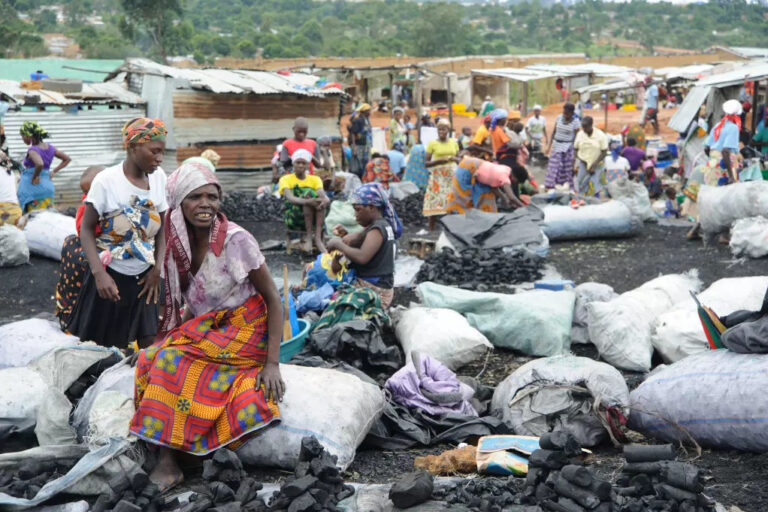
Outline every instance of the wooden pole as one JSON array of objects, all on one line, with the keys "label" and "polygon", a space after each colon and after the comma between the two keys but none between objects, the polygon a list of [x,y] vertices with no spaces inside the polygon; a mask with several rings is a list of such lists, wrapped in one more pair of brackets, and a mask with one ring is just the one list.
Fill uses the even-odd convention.
[{"label": "wooden pole", "polygon": [[395,99],[393,85],[394,87],[394,78],[393,73],[388,74],[389,78],[390,104],[390,109],[389,111],[391,119],[393,117],[393,113],[395,106]]},{"label": "wooden pole", "polygon": [[416,139],[421,144],[420,134],[420,130],[422,111],[422,103],[421,80],[418,68],[415,72],[414,89],[414,103],[416,115],[415,124],[417,130]]},{"label": "wooden pole", "polygon": [[453,122],[453,110],[452,112],[453,96],[451,90],[450,78],[447,74],[444,78],[446,86],[447,92],[448,110],[449,120],[451,132],[453,132],[454,127]]},{"label": "wooden pole", "polygon": [[523,85],[523,89],[522,98],[523,96],[522,105],[522,110],[521,114],[524,119],[528,113],[528,82],[524,80]]},{"label": "wooden pole", "polygon": [[604,103],[604,130],[607,134],[608,130],[608,95],[606,91],[606,97]]},{"label": "wooden pole", "polygon": [[290,323],[289,306],[289,291],[288,272],[288,268],[286,264],[283,264],[283,271],[284,305],[283,341],[289,341],[292,337],[292,331]]}]

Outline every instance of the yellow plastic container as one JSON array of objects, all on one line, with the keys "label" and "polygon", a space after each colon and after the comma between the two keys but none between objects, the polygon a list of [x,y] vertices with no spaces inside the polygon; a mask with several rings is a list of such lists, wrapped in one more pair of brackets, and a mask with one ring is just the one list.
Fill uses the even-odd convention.
[{"label": "yellow plastic container", "polygon": [[453,104],[452,105],[452,109],[454,113],[465,113],[466,111],[466,105],[464,104],[459,103],[455,103]]},{"label": "yellow plastic container", "polygon": [[625,104],[622,106],[622,110],[627,111],[636,111],[637,109],[636,105],[632,104]]}]

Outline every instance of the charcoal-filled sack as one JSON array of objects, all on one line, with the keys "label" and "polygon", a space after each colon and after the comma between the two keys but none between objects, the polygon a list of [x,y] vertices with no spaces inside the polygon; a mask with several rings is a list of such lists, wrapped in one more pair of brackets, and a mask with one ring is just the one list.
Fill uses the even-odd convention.
[{"label": "charcoal-filled sack", "polygon": [[737,220],[759,216],[768,217],[768,182],[764,181],[734,183],[726,186],[717,187],[702,186],[697,197],[697,203],[699,211],[699,221],[704,232],[711,233],[720,233],[728,230]]},{"label": "charcoal-filled sack", "polygon": [[363,381],[353,375],[334,370],[280,364],[281,376],[286,384],[286,392],[280,405],[280,422],[263,429],[236,451],[245,464],[294,469],[298,461],[302,437],[315,436],[328,452],[338,457],[338,465],[344,470],[353,462],[358,447],[382,412],[385,402],[383,394],[377,386]]},{"label": "charcoal-filled sack", "polygon": [[54,348],[78,345],[80,340],[76,337],[62,332],[58,323],[38,318],[33,318],[10,323],[0,326],[0,368],[25,366],[36,358]]},{"label": "charcoal-filled sack", "polygon": [[45,210],[37,213],[33,213],[24,227],[24,233],[30,253],[60,261],[62,248],[67,237],[76,233],[75,219],[53,210]]},{"label": "charcoal-filled sack", "polygon": [[541,228],[550,241],[595,238],[604,238],[627,237],[636,234],[642,226],[642,223],[625,204],[619,201],[614,200],[603,203],[591,205],[588,204],[575,209],[568,206],[550,205],[543,208],[544,218]]},{"label": "charcoal-filled sack", "polygon": [[9,267],[21,265],[29,262],[30,255],[28,246],[23,232],[14,226],[6,224],[0,226],[0,267]]},{"label": "charcoal-filled sack", "polygon": [[[572,434],[582,446],[595,446],[609,437],[600,415],[605,418],[614,416],[605,414],[610,411],[627,415],[629,400],[629,390],[623,377],[613,366],[587,358],[568,355],[562,355],[532,360],[520,367],[496,387],[491,404],[491,410],[496,416],[500,414],[504,421],[516,434],[540,436],[550,431],[563,430]],[[594,407],[597,399],[599,408]]]},{"label": "charcoal-filled sack", "polygon": [[603,359],[618,368],[634,371],[645,372],[650,371],[653,346],[651,341],[652,327],[656,319],[663,313],[683,301],[690,300],[690,291],[698,292],[701,283],[696,272],[692,271],[684,274],[671,274],[658,277],[608,302],[594,302],[587,305],[590,340],[594,343]]},{"label": "charcoal-filled sack", "polygon": [[713,448],[763,452],[768,451],[768,422],[763,420],[768,409],[768,355],[738,354],[725,349],[719,349],[689,356],[652,374],[630,394],[630,408],[629,427],[651,437],[669,442],[688,441],[690,434],[700,445]]}]

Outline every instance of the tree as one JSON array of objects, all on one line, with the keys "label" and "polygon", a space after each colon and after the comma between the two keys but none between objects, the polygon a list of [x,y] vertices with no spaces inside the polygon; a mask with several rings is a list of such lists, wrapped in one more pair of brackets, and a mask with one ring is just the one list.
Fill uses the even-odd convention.
[{"label": "tree", "polygon": [[136,34],[136,29],[141,29],[148,34],[162,57],[163,62],[167,64],[168,48],[168,37],[173,28],[174,23],[182,17],[182,8],[179,0],[120,0],[125,16],[123,28],[129,28],[132,36]]},{"label": "tree", "polygon": [[36,17],[36,24],[39,30],[43,32],[43,33],[55,31],[57,24],[57,18],[56,14],[53,10],[47,9],[42,9]]},{"label": "tree", "polygon": [[245,39],[238,41],[236,47],[238,52],[241,56],[246,58],[250,58],[254,56],[257,50],[256,45],[252,41]]},{"label": "tree", "polygon": [[81,25],[89,13],[93,11],[93,7],[90,0],[69,0],[69,2],[65,4],[65,14],[67,21],[70,25]]}]

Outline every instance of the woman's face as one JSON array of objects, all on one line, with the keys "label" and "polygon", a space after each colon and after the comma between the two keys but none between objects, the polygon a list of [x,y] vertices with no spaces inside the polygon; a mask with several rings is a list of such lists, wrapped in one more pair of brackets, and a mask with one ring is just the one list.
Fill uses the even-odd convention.
[{"label": "woman's face", "polygon": [[445,140],[448,137],[449,127],[445,125],[441,125],[437,127],[438,135],[441,140]]},{"label": "woman's face", "polygon": [[21,137],[25,145],[31,145],[32,143],[32,138],[26,135],[21,135]]},{"label": "woman's face", "polygon": [[189,193],[182,202],[182,210],[185,220],[196,229],[209,229],[219,210],[220,192],[218,187],[212,184],[208,184],[198,188]]},{"label": "woman's face", "polygon": [[293,171],[298,177],[302,178],[306,172],[308,168],[308,162],[302,159],[298,159],[293,162]]},{"label": "woman's face", "polygon": [[371,205],[367,205],[355,204],[353,206],[357,223],[361,226],[366,227],[372,223],[374,219],[375,213],[375,207]]},{"label": "woman's face", "polygon": [[165,141],[151,141],[145,143],[133,144],[128,149],[128,156],[137,166],[142,171],[146,174],[152,174],[160,165],[163,161],[163,157],[165,148]]},{"label": "woman's face", "polygon": [[394,116],[394,118],[398,121],[400,121],[403,117],[403,112],[398,110],[399,111],[395,111]]}]

